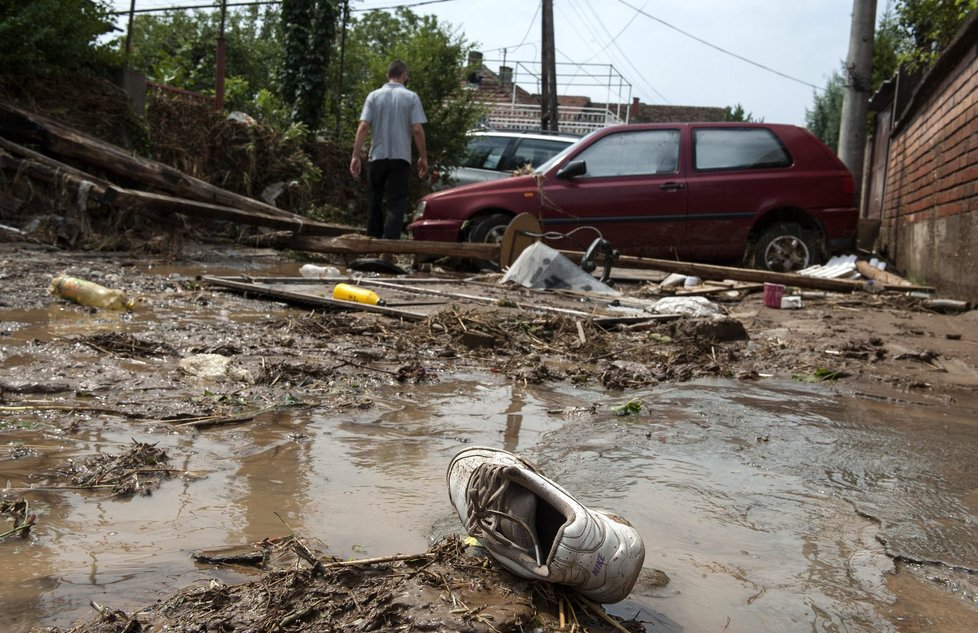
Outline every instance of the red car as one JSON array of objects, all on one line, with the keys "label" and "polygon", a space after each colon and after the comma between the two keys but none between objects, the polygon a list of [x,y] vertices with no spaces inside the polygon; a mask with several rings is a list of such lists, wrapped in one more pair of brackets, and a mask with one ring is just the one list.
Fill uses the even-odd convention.
[{"label": "red car", "polygon": [[627,124],[606,128],[588,135],[527,175],[454,188],[429,195],[422,200],[408,229],[414,240],[497,242],[514,216],[527,211],[540,219],[549,245],[559,249],[584,250],[596,237],[602,237],[623,254],[706,262],[743,261],[749,265],[779,271],[797,270],[824,261],[828,254],[854,247],[858,219],[852,175],[831,150],[808,130],[793,125],[737,123]]}]

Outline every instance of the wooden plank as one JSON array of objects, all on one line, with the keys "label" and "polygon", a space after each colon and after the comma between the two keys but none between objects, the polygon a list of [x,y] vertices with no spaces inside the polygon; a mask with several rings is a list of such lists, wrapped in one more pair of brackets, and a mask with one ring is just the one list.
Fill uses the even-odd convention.
[{"label": "wooden plank", "polygon": [[[865,288],[865,282],[858,280],[830,279],[808,277],[794,273],[787,273],[678,261],[628,256],[621,256],[614,264],[619,267],[658,270],[696,276],[701,278],[718,280],[729,279],[761,283],[768,282],[803,288],[816,289],[840,292],[854,292]],[[912,290],[933,292],[933,287],[896,285],[885,284],[877,284],[887,290],[907,291]],[[583,254],[575,251],[559,251],[573,261],[580,262]]]},{"label": "wooden plank", "polygon": [[532,304],[521,304],[508,299],[504,300],[486,296],[447,292],[428,288],[413,287],[400,284],[395,284],[375,279],[364,278],[360,280],[361,285],[369,285],[379,287],[395,288],[421,294],[444,297],[481,303],[497,305],[504,304],[513,306],[519,309],[591,318],[593,314],[575,310]]},{"label": "wooden plank", "polygon": [[370,312],[403,319],[409,321],[421,321],[427,318],[427,315],[391,307],[336,300],[331,298],[281,290],[247,281],[247,277],[242,277],[238,280],[233,278],[213,276],[203,276],[201,280],[215,285],[260,296],[278,299],[289,303],[334,309]]},{"label": "wooden plank", "polygon": [[494,244],[459,242],[436,242],[412,240],[391,240],[372,238],[346,237],[323,238],[319,237],[293,236],[295,237],[279,237],[270,241],[275,247],[321,253],[348,254],[371,254],[382,253],[428,255],[444,257],[458,257],[482,259],[496,259],[499,254],[499,246]]},{"label": "wooden plank", "polygon": [[896,286],[908,287],[912,285],[909,281],[899,276],[871,265],[867,262],[861,260],[856,262],[856,268],[861,275],[887,285]]}]

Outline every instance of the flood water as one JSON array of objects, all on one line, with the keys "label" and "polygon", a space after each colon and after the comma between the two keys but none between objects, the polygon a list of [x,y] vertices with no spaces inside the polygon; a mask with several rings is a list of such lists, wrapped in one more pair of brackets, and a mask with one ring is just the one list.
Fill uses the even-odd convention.
[{"label": "flood water", "polygon": [[[433,540],[462,528],[448,500],[444,471],[454,452],[468,445],[490,445],[525,454],[586,504],[615,510],[635,524],[647,546],[646,567],[663,570],[671,580],[664,588],[637,588],[629,600],[610,609],[646,622],[648,631],[978,631],[978,409],[968,403],[948,408],[921,395],[895,400],[864,385],[837,392],[793,382],[714,380],[668,385],[628,394],[567,385],[523,386],[498,375],[443,375],[434,384],[390,385],[372,391],[373,408],[358,410],[287,409],[261,415],[245,424],[194,431],[89,414],[71,436],[52,432],[55,414],[38,413],[1,417],[0,480],[10,495],[25,494],[39,517],[29,539],[9,538],[0,543],[0,631],[20,632],[38,626],[67,626],[91,613],[90,601],[132,613],[185,585],[214,578],[233,583],[255,577],[248,570],[195,564],[189,556],[196,549],[248,543],[289,533],[323,542],[333,556],[358,558],[423,551]],[[30,490],[31,476],[99,452],[121,453],[134,440],[158,444],[172,456],[171,467],[202,476],[167,480],[151,495],[122,500],[82,490]],[[617,417],[609,408],[634,397],[645,402],[640,415]],[[15,459],[15,446],[32,447],[32,453]]]}]

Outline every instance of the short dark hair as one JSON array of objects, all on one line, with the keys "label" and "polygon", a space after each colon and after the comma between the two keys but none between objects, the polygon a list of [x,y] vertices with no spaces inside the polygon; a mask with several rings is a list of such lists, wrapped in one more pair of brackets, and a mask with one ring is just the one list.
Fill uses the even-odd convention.
[{"label": "short dark hair", "polygon": [[386,75],[388,79],[392,79],[402,77],[407,71],[407,66],[402,60],[395,60],[389,63]]}]

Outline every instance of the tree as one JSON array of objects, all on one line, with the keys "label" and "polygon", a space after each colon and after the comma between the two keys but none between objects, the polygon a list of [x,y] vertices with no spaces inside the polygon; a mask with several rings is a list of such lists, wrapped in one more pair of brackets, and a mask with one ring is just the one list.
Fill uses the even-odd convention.
[{"label": "tree", "polygon": [[285,102],[292,106],[292,121],[306,125],[309,130],[318,129],[324,108],[324,100],[327,92],[326,71],[330,60],[336,29],[337,8],[334,0],[283,0],[281,26],[282,30],[283,54],[281,93]]},{"label": "tree", "polygon": [[838,152],[839,137],[845,82],[840,70],[833,73],[822,93],[814,95],[814,103],[811,110],[806,109],[805,119],[807,128],[829,146],[834,152]]},{"label": "tree", "polygon": [[27,77],[72,72],[91,72],[114,61],[109,47],[99,43],[98,38],[114,30],[109,7],[104,0],[0,0],[0,70],[6,75]]},{"label": "tree", "polygon": [[967,17],[978,8],[978,0],[898,0],[896,7],[901,43],[900,58],[913,69],[930,66],[937,58],[942,50],[952,39]]},{"label": "tree", "polygon": [[[215,85],[216,44],[220,26],[220,14],[216,12],[199,12],[176,11],[162,16],[137,15],[133,26],[132,51],[128,65],[146,74],[153,81],[198,92],[213,93]],[[278,92],[277,84],[270,70],[280,63],[281,47],[276,26],[279,18],[277,9],[268,6],[263,12],[254,6],[242,11],[228,11],[225,27],[225,47],[226,102],[229,107],[243,106],[264,91]],[[122,36],[117,43],[121,48],[124,41]]]},{"label": "tree", "polygon": [[739,122],[748,122],[755,123],[763,122],[763,119],[758,120],[753,117],[752,113],[745,111],[742,105],[739,103],[734,106],[726,106],[724,109],[724,121]]}]

